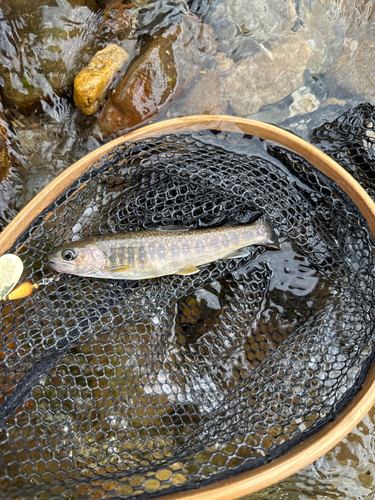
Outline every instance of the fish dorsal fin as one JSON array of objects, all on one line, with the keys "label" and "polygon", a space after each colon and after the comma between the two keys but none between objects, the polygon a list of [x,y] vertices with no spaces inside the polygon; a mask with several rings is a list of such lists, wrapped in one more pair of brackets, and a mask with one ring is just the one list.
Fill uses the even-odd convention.
[{"label": "fish dorsal fin", "polygon": [[109,266],[104,266],[103,270],[104,270],[107,272],[116,273],[120,273],[125,271],[131,268],[132,267],[127,265],[121,266],[113,266],[107,265]]},{"label": "fish dorsal fin", "polygon": [[189,231],[190,229],[190,227],[186,226],[182,226],[173,225],[169,226],[163,226],[156,228],[158,231],[173,232]]},{"label": "fish dorsal fin", "polygon": [[245,248],[241,248],[236,250],[224,258],[224,260],[228,259],[232,259],[246,257],[249,255],[249,251]]},{"label": "fish dorsal fin", "polygon": [[192,265],[189,266],[183,269],[178,272],[174,273],[176,274],[183,275],[187,275],[194,274],[199,272],[199,270],[196,266]]}]

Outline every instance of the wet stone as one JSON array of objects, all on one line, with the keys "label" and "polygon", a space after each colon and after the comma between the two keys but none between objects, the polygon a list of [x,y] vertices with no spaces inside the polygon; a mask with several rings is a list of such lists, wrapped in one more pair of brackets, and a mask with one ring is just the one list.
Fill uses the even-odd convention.
[{"label": "wet stone", "polygon": [[304,71],[311,52],[311,45],[304,40],[302,36],[297,33],[289,35],[279,44],[270,50],[261,50],[253,56],[241,60],[229,71],[224,80],[225,94],[236,114],[240,116],[247,116],[255,113],[267,104],[273,103],[289,95],[302,81]]},{"label": "wet stone", "polygon": [[[192,16],[187,15],[179,25],[173,25],[158,31],[144,47],[141,53],[130,65],[109,99],[104,106],[98,118],[94,132],[99,137],[106,137],[130,130],[146,122],[159,113],[186,87],[191,84],[199,70],[199,65],[203,65],[208,55],[213,51],[215,46],[212,39],[212,33],[205,25],[201,24]],[[190,64],[182,63],[190,60]]]},{"label": "wet stone", "polygon": [[206,114],[225,114],[227,109],[227,101],[223,91],[222,79],[220,74],[212,70],[202,73],[198,76],[196,81],[188,91],[186,96],[172,104],[168,116],[173,117]]},{"label": "wet stone", "polygon": [[229,53],[235,52],[245,51],[252,47],[254,42],[257,44],[262,44],[274,41],[290,32],[297,18],[294,2],[290,0],[230,0],[223,2],[219,2],[214,10],[212,15],[207,17],[218,38],[219,49]]},{"label": "wet stone", "polygon": [[115,45],[108,45],[104,50],[97,52],[87,67],[82,70],[76,77],[74,81],[74,101],[77,107],[87,115],[95,113],[99,108],[105,97],[106,93],[114,79],[116,72],[119,71],[128,59],[128,55],[124,49]]},{"label": "wet stone", "polygon": [[[29,113],[43,110],[42,100],[50,104],[56,101],[56,97],[66,95],[72,91],[73,81],[76,75],[95,52],[93,41],[100,16],[84,5],[80,5],[73,7],[70,3],[61,1],[57,5],[53,2],[46,6],[38,5],[30,15],[22,17],[23,12],[21,7],[15,11],[11,18],[14,22],[10,23],[5,19],[0,18],[3,28],[7,33],[5,49],[0,56],[0,75],[4,80],[3,95],[5,100],[10,104],[17,107],[22,113]],[[22,44],[17,43],[19,39],[23,40]],[[49,19],[54,19],[53,24]]]}]

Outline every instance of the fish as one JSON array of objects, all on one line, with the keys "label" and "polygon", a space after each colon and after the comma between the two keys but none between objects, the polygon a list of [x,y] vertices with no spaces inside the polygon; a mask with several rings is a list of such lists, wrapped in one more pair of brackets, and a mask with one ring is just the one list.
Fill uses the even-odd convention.
[{"label": "fish", "polygon": [[278,238],[267,218],[263,217],[251,224],[204,229],[193,229],[177,226],[91,237],[66,243],[49,254],[49,266],[55,271],[79,276],[123,280],[132,280],[149,279],[173,274],[186,275],[198,273],[200,266],[222,259],[231,259],[245,257],[250,253],[245,248],[250,245],[264,245],[279,248]]}]

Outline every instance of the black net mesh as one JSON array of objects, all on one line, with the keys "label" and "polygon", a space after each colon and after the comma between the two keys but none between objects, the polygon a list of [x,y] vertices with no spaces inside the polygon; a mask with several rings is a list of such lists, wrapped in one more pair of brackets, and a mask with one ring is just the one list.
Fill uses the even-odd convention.
[{"label": "black net mesh", "polygon": [[248,257],[218,261],[202,267],[199,274],[138,281],[111,281],[56,274],[56,280],[42,286],[30,297],[1,305],[0,376],[0,498],[144,498],[199,486],[271,461],[331,421],[358,391],[373,357],[374,291],[374,257],[372,243],[365,221],[344,193],[300,156],[256,138],[207,132],[171,135],[121,145],[94,165],[32,223],[11,249],[21,257],[25,265],[23,280],[38,282],[55,275],[45,264],[50,251],[64,242],[91,236],[177,224],[196,228],[248,223],[265,213],[280,236],[281,251],[252,246]]},{"label": "black net mesh", "polygon": [[311,135],[310,141],[317,146],[334,159],[354,177],[366,190],[371,197],[375,200],[375,168],[374,164],[375,156],[375,107],[368,103],[363,103],[337,118],[334,122],[325,124],[315,130]]}]

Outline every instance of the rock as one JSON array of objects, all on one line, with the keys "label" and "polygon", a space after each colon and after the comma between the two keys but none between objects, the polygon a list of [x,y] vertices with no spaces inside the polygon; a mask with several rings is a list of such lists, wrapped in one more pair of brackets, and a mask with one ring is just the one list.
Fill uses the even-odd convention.
[{"label": "rock", "polygon": [[6,123],[3,113],[0,110],[0,183],[11,176],[10,169],[12,164],[10,154],[8,150],[8,144],[7,144],[9,140]]},{"label": "rock", "polygon": [[288,35],[285,39],[270,51],[261,50],[254,56],[243,59],[236,64],[226,77],[224,81],[225,93],[236,114],[240,116],[247,116],[255,113],[265,105],[279,101],[294,91],[302,81],[305,68],[311,53],[311,46],[304,40],[302,36],[297,33]]},{"label": "rock", "polygon": [[107,43],[116,38],[119,40],[136,38],[135,30],[136,22],[136,18],[135,9],[132,9],[132,3],[125,3],[121,0],[112,0],[106,7],[103,12],[103,19],[98,31],[100,35]]},{"label": "rock", "polygon": [[218,38],[219,50],[229,53],[236,52],[242,52],[250,48],[253,43],[257,44],[268,42],[273,42],[278,38],[285,35],[292,29],[297,18],[297,16],[294,4],[291,0],[228,0],[219,4],[218,5],[210,18],[208,16],[208,22],[213,26],[214,31]]},{"label": "rock", "polygon": [[43,76],[36,72],[32,72],[26,75],[21,72],[23,71],[7,71],[5,68],[2,76],[4,80],[4,85],[2,91],[3,96],[7,103],[17,107],[21,112],[26,114],[41,109],[40,101],[44,100],[49,101],[53,92],[52,88]]},{"label": "rock", "polygon": [[30,0],[16,0],[6,1],[2,0],[0,3],[0,8],[4,9],[5,15],[19,15],[23,16],[28,15],[35,15],[38,9],[42,8],[55,7],[57,6],[62,7],[64,3],[68,3],[72,7],[86,7],[93,11],[96,11],[102,7],[102,1],[90,0],[69,0],[65,1],[57,0],[33,0],[31,3]]},{"label": "rock", "polygon": [[7,34],[1,39],[2,50],[0,54],[0,75],[4,80],[3,96],[9,104],[16,106],[23,113],[29,113],[33,111],[42,109],[41,100],[50,103],[56,100],[57,96],[65,96],[71,92],[74,78],[90,59],[97,49],[94,49],[95,33],[100,17],[85,6],[77,6],[73,8],[67,1],[55,0],[49,5],[43,5],[33,13],[24,17],[18,14],[12,14],[12,23],[8,24],[6,20],[0,16],[1,30]]},{"label": "rock", "polygon": [[328,98],[322,101],[320,105],[320,107],[324,107],[334,105],[345,106],[345,101],[341,99],[334,98],[332,97],[333,98]]},{"label": "rock", "polygon": [[0,101],[0,232],[12,219],[16,214],[19,207],[19,202],[21,187],[21,178],[25,173],[24,160],[17,150],[13,149],[12,145],[15,141],[16,137],[11,131],[3,112],[3,107]]},{"label": "rock", "polygon": [[218,71],[224,72],[228,70],[234,65],[234,60],[226,56],[224,52],[218,52],[215,56],[215,60],[217,61],[217,65],[216,67]]},{"label": "rock", "polygon": [[168,116],[172,117],[209,114],[225,114],[227,109],[228,104],[224,94],[222,82],[220,74],[212,70],[200,74],[195,84],[189,90],[185,98],[177,100],[171,107],[170,112]]},{"label": "rock", "polygon": [[97,124],[104,137],[132,128],[154,115],[170,100],[177,88],[177,71],[175,65],[174,55],[172,47],[181,30],[180,26],[172,26],[155,35],[143,52],[130,66],[102,110],[97,120]]},{"label": "rock", "polygon": [[99,109],[100,105],[104,100],[107,91],[114,79],[116,72],[120,70],[127,60],[128,56],[127,52],[123,49],[115,45],[108,45],[104,50],[97,52],[87,67],[84,68],[76,77],[74,81],[74,101],[77,107],[87,115],[93,114]]},{"label": "rock", "polygon": [[353,0],[331,0],[329,6],[330,16],[333,22],[336,21],[340,24],[347,38],[354,38],[362,41],[368,31],[368,27],[372,28],[375,20],[375,3],[372,1],[362,0],[353,2]]},{"label": "rock", "polygon": [[267,42],[271,40],[273,36],[285,33],[290,30],[293,26],[297,17],[295,6],[291,0],[233,0],[228,2],[227,13],[241,30],[242,34],[246,35],[250,35],[258,42]]},{"label": "rock", "polygon": [[300,115],[313,112],[319,107],[319,101],[314,94],[308,92],[308,89],[304,88],[294,92],[290,95],[293,99],[293,103],[289,106],[290,113],[289,117],[294,117],[292,116]]},{"label": "rock", "polygon": [[105,137],[127,131],[147,121],[164,109],[167,104],[186,87],[192,82],[202,66],[206,63],[209,56],[215,49],[215,45],[211,37],[212,33],[207,26],[199,23],[194,16],[187,15],[179,25],[172,25],[158,31],[144,47],[142,53],[131,64],[115,89],[99,115],[94,133],[99,136]]},{"label": "rock", "polygon": [[372,103],[375,103],[375,66],[373,62],[372,55],[375,50],[375,38],[363,40],[359,45],[354,41],[346,44],[345,50],[330,72],[330,77],[334,79],[336,83],[348,91],[359,94]]},{"label": "rock", "polygon": [[300,2],[299,14],[301,22],[301,26],[298,31],[312,46],[312,53],[307,65],[307,69],[314,73],[321,73],[326,72],[340,55],[342,51],[343,41],[345,36],[343,30],[342,21],[337,20],[337,6],[334,10],[332,0],[325,3],[319,1],[312,4],[308,2]]},{"label": "rock", "polygon": [[72,90],[74,79],[77,74],[93,56],[96,50],[94,46],[96,30],[100,19],[99,15],[93,12],[86,7],[78,6],[73,8],[65,1],[63,7],[48,7],[48,16],[44,17],[36,33],[37,37],[32,45],[32,50],[38,57],[42,71],[55,93],[60,96],[68,95]]},{"label": "rock", "polygon": [[207,15],[210,9],[215,2],[215,0],[187,0],[186,2],[190,12],[193,14],[202,18]]}]

